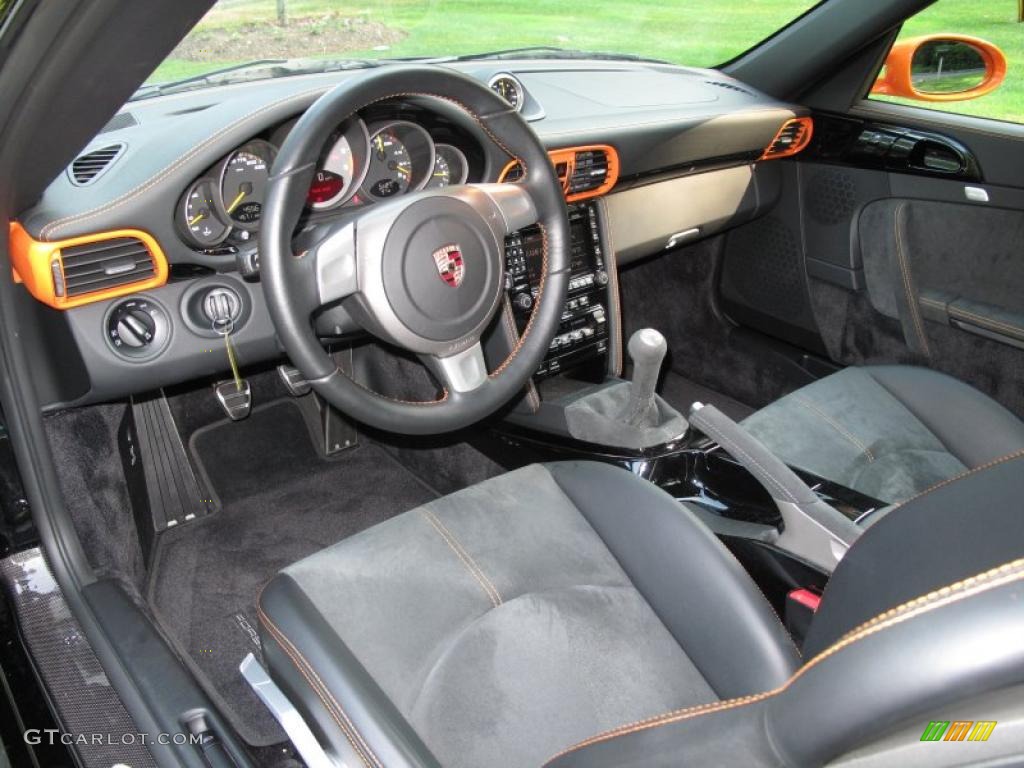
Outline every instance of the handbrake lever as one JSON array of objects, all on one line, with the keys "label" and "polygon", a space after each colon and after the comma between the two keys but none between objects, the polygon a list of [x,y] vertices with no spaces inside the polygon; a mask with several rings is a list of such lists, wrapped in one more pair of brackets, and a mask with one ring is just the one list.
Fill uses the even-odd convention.
[{"label": "handbrake lever", "polygon": [[849,548],[862,532],[860,528],[822,499],[784,463],[744,428],[713,406],[694,403],[689,414],[689,423],[709,437],[754,475],[774,500],[783,520],[783,528],[773,544],[831,573]]}]

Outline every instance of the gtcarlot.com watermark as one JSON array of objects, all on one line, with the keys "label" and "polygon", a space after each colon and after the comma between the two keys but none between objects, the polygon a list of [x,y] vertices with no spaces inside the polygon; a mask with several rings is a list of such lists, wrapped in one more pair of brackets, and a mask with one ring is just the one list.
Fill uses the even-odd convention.
[{"label": "gtcarlot.com watermark", "polygon": [[25,743],[32,746],[44,745],[87,746],[124,746],[141,745],[148,746],[156,744],[163,745],[200,745],[203,741],[203,734],[181,733],[161,733],[157,734],[143,733],[68,733],[55,729],[29,729],[24,732]]}]

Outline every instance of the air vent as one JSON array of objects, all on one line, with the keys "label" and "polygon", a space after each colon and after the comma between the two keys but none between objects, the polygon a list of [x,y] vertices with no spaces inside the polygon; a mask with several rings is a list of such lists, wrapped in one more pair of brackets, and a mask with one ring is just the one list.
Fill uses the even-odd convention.
[{"label": "air vent", "polygon": [[775,137],[763,154],[761,159],[776,159],[795,155],[806,147],[811,139],[813,131],[813,120],[809,117],[801,117],[788,120],[779,130]]},{"label": "air vent", "polygon": [[131,112],[121,112],[117,114],[103,127],[99,133],[104,133],[119,130],[136,125],[139,123]]},{"label": "air vent", "polygon": [[69,170],[69,175],[73,183],[78,186],[84,186],[93,182],[107,170],[120,155],[125,151],[126,145],[122,143],[115,143],[83,154],[74,160]]},{"label": "air vent", "polygon": [[107,290],[147,280],[154,277],[156,273],[153,257],[147,247],[141,240],[130,237],[120,237],[112,239],[62,248],[60,252],[66,296],[71,297]]},{"label": "air vent", "polygon": [[[568,202],[573,202],[607,193],[618,181],[619,170],[618,155],[615,149],[608,145],[588,145],[548,151],[550,159]],[[505,167],[499,177],[499,182],[515,182],[523,179],[523,168],[519,162],[513,161]]]},{"label": "air vent", "polygon": [[608,178],[610,169],[608,155],[603,149],[576,151],[571,174],[565,187],[567,194],[574,195],[589,192],[604,186]]},{"label": "air vent", "polygon": [[717,87],[749,95],[753,95],[751,91],[736,84],[728,82],[708,80],[704,83]]}]

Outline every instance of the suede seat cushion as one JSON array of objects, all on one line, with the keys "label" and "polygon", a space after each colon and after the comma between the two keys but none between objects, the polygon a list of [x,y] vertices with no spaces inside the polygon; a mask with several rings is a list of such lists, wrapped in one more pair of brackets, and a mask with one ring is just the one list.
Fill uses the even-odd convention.
[{"label": "suede seat cushion", "polygon": [[934,485],[1024,446],[1024,424],[1004,408],[967,385],[930,369],[902,366],[850,367],[798,390],[748,417],[743,423],[750,432],[787,463],[890,504],[900,503]]},{"label": "suede seat cushion", "polygon": [[584,518],[543,466],[530,466],[391,519],[285,569],[443,766],[537,766],[570,744],[611,727],[681,707],[716,701],[717,696]]}]

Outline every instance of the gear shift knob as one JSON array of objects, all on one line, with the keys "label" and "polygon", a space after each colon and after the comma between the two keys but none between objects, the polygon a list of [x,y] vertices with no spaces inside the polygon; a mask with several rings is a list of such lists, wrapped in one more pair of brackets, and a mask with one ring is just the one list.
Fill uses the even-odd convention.
[{"label": "gear shift knob", "polygon": [[663,361],[667,351],[667,344],[663,335],[655,329],[647,328],[636,331],[630,338],[627,349],[633,364],[629,400],[623,414],[626,421],[636,426],[646,425],[657,419],[657,406],[655,400],[655,390]]}]

